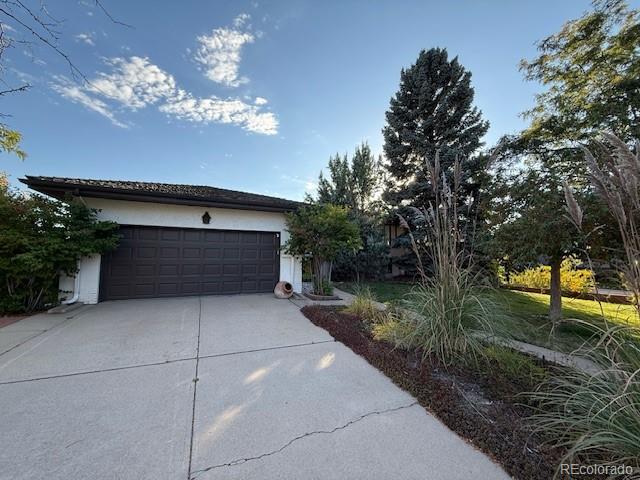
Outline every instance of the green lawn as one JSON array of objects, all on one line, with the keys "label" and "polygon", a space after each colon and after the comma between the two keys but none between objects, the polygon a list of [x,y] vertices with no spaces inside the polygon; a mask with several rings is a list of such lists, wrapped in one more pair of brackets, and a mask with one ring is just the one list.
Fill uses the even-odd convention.
[{"label": "green lawn", "polygon": [[[514,338],[526,342],[567,351],[577,348],[589,335],[589,330],[575,322],[563,322],[551,337],[551,324],[548,320],[549,295],[507,290],[498,290],[488,295],[488,303],[495,306],[496,318],[509,332]],[[579,319],[602,324],[603,313],[609,322],[623,324],[632,324],[640,327],[640,320],[633,306],[608,303],[600,303],[593,301],[563,297],[563,315],[565,319]],[[414,287],[406,283],[380,282],[361,284],[369,287],[376,299],[382,302],[392,302],[400,300]],[[336,283],[336,287],[355,293],[358,287],[356,283]]]}]

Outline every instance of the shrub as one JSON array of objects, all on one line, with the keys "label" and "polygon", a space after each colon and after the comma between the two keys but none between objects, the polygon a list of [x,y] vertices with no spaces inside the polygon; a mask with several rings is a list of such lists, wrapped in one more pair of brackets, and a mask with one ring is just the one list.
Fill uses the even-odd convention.
[{"label": "shrub", "polygon": [[355,296],[352,302],[345,310],[348,313],[355,315],[368,322],[377,322],[380,318],[380,311],[376,303],[370,288],[368,287],[357,287]]},{"label": "shrub", "polygon": [[383,278],[388,271],[390,261],[389,250],[380,220],[359,212],[351,212],[352,219],[359,225],[362,248],[358,250],[342,250],[336,258],[333,270],[335,280],[354,280],[358,282],[365,279],[371,279],[378,280]]},{"label": "shrub", "polygon": [[[594,288],[593,275],[591,271],[587,269],[580,269],[576,268],[579,262],[572,258],[568,258],[562,261],[560,274],[562,291],[573,292],[586,292],[590,291]],[[542,265],[532,268],[530,268],[518,273],[511,273],[509,276],[509,284],[511,285],[532,288],[536,288],[542,290],[550,288],[551,276],[551,267]]]},{"label": "shrub", "polygon": [[600,333],[598,345],[585,353],[604,369],[600,372],[591,375],[578,370],[564,375],[550,378],[529,395],[538,405],[531,421],[537,430],[545,433],[551,445],[569,449],[562,462],[569,463],[576,459],[613,465],[628,465],[636,468],[640,466],[640,328],[627,326],[600,326],[590,323],[589,328]]},{"label": "shrub", "polygon": [[405,341],[411,334],[413,329],[413,325],[403,320],[402,315],[399,311],[385,311],[372,326],[372,334],[374,339],[380,341],[384,341],[396,346],[407,348]]},{"label": "shrub", "polygon": [[322,279],[320,283],[322,285],[321,286],[320,290],[322,295],[326,295],[328,296],[333,295],[333,291],[334,289],[333,285],[330,281],[326,279]]},{"label": "shrub", "polygon": [[38,195],[28,195],[12,192],[5,183],[0,190],[0,312],[30,312],[57,301],[59,275],[63,273],[69,275],[76,274],[77,262],[81,257],[110,250],[117,245],[117,225],[111,222],[98,222],[95,218],[95,211],[91,210],[78,201],[61,202]]},{"label": "shrub", "polygon": [[311,256],[312,262],[314,293],[321,295],[330,294],[325,288],[329,287],[331,279],[332,264],[339,252],[343,250],[359,249],[361,245],[358,226],[349,219],[347,208],[327,204],[325,205],[305,205],[295,212],[287,214],[287,228],[291,236],[285,246],[286,253],[296,256]]}]

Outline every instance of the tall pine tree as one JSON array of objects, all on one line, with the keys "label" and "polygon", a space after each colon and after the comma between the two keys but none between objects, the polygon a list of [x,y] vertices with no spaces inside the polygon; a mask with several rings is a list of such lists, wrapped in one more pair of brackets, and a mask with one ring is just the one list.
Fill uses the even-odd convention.
[{"label": "tall pine tree", "polygon": [[[390,102],[390,107],[386,114],[387,124],[383,130],[386,165],[389,180],[385,190],[384,199],[391,206],[394,213],[400,211],[412,224],[410,212],[403,209],[407,205],[420,207],[427,204],[431,198],[425,161],[433,162],[436,152],[439,152],[442,171],[446,176],[451,172],[456,156],[460,159],[463,168],[461,189],[466,200],[471,199],[471,208],[465,210],[472,218],[476,213],[478,194],[487,157],[476,154],[483,145],[481,139],[489,128],[488,122],[483,120],[480,110],[473,106],[474,91],[471,85],[471,74],[458,61],[457,57],[449,60],[446,49],[435,48],[421,51],[415,64],[401,71],[400,88]],[[399,257],[394,257],[394,262],[409,275],[415,272],[416,259],[412,253]],[[406,234],[396,240],[395,247],[408,247],[410,242]],[[421,225],[411,224],[415,236],[421,238]],[[461,221],[462,228],[468,228],[473,222]]]},{"label": "tall pine tree", "polygon": [[385,199],[394,207],[407,203],[416,205],[423,204],[429,190],[426,178],[425,159],[433,160],[436,151],[440,151],[440,161],[445,172],[451,167],[457,154],[463,163],[465,182],[472,181],[475,173],[479,170],[481,162],[474,155],[483,144],[481,140],[490,125],[482,119],[481,112],[473,105],[474,91],[471,85],[471,74],[458,61],[457,57],[449,60],[446,49],[433,48],[427,51],[422,49],[415,64],[401,71],[400,88],[390,102],[390,107],[386,114],[387,124],[383,130],[384,148],[390,180]]}]

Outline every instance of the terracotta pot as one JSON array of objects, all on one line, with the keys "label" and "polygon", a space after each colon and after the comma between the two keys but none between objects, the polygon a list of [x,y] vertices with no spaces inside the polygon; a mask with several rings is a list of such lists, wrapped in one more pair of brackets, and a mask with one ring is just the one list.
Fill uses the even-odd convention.
[{"label": "terracotta pot", "polygon": [[277,298],[286,299],[290,298],[293,294],[293,286],[289,282],[283,281],[279,281],[274,289],[274,293]]}]

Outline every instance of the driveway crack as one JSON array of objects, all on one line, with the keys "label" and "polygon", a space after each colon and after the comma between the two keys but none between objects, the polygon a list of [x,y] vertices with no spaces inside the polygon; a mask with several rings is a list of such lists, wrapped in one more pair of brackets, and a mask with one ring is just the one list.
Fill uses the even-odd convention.
[{"label": "driveway crack", "polygon": [[324,434],[332,434],[336,432],[347,428],[354,424],[359,422],[370,416],[386,414],[413,407],[419,403],[415,401],[409,404],[382,410],[371,411],[330,430],[316,430],[299,435],[293,438],[277,449],[253,457],[239,458],[226,463],[218,464],[201,469],[193,471],[190,480],[196,479],[198,475],[215,469],[240,465],[251,461],[258,460],[277,454],[286,449],[294,443],[302,439],[312,436]]},{"label": "driveway crack", "polygon": [[199,305],[198,320],[197,337],[196,354],[195,358],[196,362],[195,366],[193,394],[192,413],[190,438],[189,451],[189,456],[187,476],[187,480],[192,479],[191,472],[193,456],[194,441],[195,419],[196,410],[197,388],[199,377],[198,378],[199,370],[200,348],[201,322],[202,314],[202,297],[198,296]]}]

